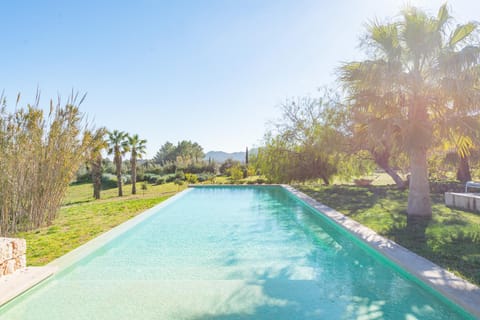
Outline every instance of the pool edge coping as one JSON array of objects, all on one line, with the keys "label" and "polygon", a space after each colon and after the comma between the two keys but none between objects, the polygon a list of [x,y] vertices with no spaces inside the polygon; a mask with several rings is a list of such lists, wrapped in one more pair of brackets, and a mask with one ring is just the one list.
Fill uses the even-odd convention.
[{"label": "pool edge coping", "polygon": [[449,271],[437,265],[431,261],[409,250],[393,241],[383,237],[371,229],[335,210],[325,205],[304,193],[289,185],[280,185],[280,186],[337,224],[392,261],[430,287],[434,289],[463,308],[474,316],[480,319],[480,288],[464,279],[460,278]]},{"label": "pool edge coping", "polygon": [[11,274],[4,276],[0,278],[0,307],[5,304],[12,300],[26,291],[34,287],[43,281],[50,277],[57,271],[55,267],[50,267],[44,266],[42,267],[26,267],[25,269],[21,269]]},{"label": "pool edge coping", "polygon": [[22,273],[22,269],[14,273],[21,286],[14,292],[9,294],[7,299],[0,299],[0,307],[2,307],[19,296],[53,276],[60,271],[66,268],[75,262],[85,257],[94,251],[126,231],[143,221],[147,219],[154,214],[160,209],[175,201],[192,190],[187,188],[163,201],[155,206],[144,211],[92,239],[43,266],[39,267],[28,267],[24,270],[32,269],[44,271],[40,275],[32,280],[27,278],[28,274]]}]

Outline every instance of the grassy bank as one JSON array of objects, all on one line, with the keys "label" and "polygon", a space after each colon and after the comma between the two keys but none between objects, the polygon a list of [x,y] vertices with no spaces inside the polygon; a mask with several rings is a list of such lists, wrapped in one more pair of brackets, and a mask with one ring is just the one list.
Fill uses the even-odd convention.
[{"label": "grassy bank", "polygon": [[415,225],[407,222],[406,210],[408,191],[401,191],[389,186],[373,186],[367,187],[345,186],[314,186],[302,185],[297,188],[321,202],[337,210],[388,238],[466,279],[480,286],[480,215],[445,207],[443,194],[432,194],[433,218],[428,223]]},{"label": "grassy bank", "polygon": [[163,201],[177,192],[185,188],[185,186],[180,187],[171,183],[157,186],[148,185],[147,190],[141,190],[141,186],[137,185],[138,195],[129,195],[131,186],[125,186],[123,198],[117,197],[117,188],[102,191],[102,199],[95,201],[92,196],[93,190],[91,184],[74,185],[69,187],[68,193],[64,200],[64,204],[60,210],[57,217],[51,226],[28,232],[22,232],[15,236],[27,239],[27,264],[33,266],[43,265],[59,257],[114,227]]}]

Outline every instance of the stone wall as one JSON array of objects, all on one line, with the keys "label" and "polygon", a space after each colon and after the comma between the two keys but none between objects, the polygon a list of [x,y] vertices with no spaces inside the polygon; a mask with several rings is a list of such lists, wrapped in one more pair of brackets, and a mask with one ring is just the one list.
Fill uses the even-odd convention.
[{"label": "stone wall", "polygon": [[26,239],[10,238],[0,238],[0,277],[5,275],[10,274],[19,269],[26,267]]}]

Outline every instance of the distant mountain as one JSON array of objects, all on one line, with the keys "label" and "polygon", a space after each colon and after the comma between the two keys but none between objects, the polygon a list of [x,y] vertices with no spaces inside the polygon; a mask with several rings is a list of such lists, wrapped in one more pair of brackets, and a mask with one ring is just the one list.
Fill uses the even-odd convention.
[{"label": "distant mountain", "polygon": [[[223,163],[226,159],[231,159],[239,161],[243,163],[245,162],[245,152],[237,152],[229,153],[221,151],[210,151],[205,154],[205,160],[211,159],[218,163]],[[250,154],[254,154],[258,153],[256,148],[248,151]]]},{"label": "distant mountain", "polygon": [[231,159],[239,161],[243,163],[245,162],[245,152],[240,152],[228,153],[221,151],[210,151],[205,154],[205,159],[207,160],[210,158],[216,162],[219,163],[223,163],[226,159]]}]

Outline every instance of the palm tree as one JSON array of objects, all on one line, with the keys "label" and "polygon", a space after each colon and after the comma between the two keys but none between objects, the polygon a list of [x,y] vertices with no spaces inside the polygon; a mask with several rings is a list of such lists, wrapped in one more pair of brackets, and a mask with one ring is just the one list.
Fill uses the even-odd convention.
[{"label": "palm tree", "polygon": [[122,177],[121,173],[122,159],[123,155],[128,151],[128,142],[126,141],[128,134],[122,131],[115,130],[108,133],[108,154],[114,154],[114,161],[116,168],[117,181],[118,191],[118,196],[123,196],[122,185]]},{"label": "palm tree", "polygon": [[146,149],[146,139],[139,139],[138,133],[128,137],[128,143],[131,154],[131,160],[130,158],[131,167],[132,189],[132,194],[136,194],[136,176],[137,158],[141,158],[144,153],[145,155]]},{"label": "palm tree", "polygon": [[[383,24],[375,22],[369,26],[365,44],[370,53],[370,60],[347,63],[341,68],[341,79],[345,84],[350,94],[354,119],[363,119],[364,122],[356,122],[361,127],[369,127],[371,138],[380,140],[386,136],[392,144],[407,154],[410,164],[410,178],[408,204],[408,216],[430,217],[432,213],[428,177],[427,152],[431,145],[441,119],[455,110],[467,108],[476,112],[480,110],[478,101],[473,101],[468,105],[455,103],[452,93],[442,91],[445,82],[454,70],[447,67],[453,63],[446,58],[446,53],[469,65],[468,69],[479,68],[479,47],[473,44],[473,36],[477,25],[470,23],[458,26],[450,33],[449,23],[451,19],[447,7],[443,4],[436,17],[430,17],[418,9],[410,7],[404,10],[399,21]],[[478,77],[474,80],[477,90],[469,89],[478,92]],[[453,74],[453,78],[458,79],[457,74]],[[449,70],[448,74],[441,70]],[[469,93],[470,97],[477,96]]]},{"label": "palm tree", "polygon": [[100,128],[91,134],[91,140],[92,138],[91,146],[88,158],[88,161],[91,168],[91,172],[93,185],[93,195],[95,199],[100,199],[101,184],[102,170],[102,151],[108,146],[105,136],[107,132],[105,128]]},{"label": "palm tree", "polygon": [[[443,130],[442,135],[448,137],[447,144],[453,147],[457,154],[458,161],[457,174],[457,179],[463,182],[471,180],[469,161],[470,153],[478,144],[480,133],[480,116],[478,111],[480,98],[480,91],[478,86],[480,77],[480,69],[478,66],[479,46],[466,46],[459,52],[453,50],[452,46],[447,46],[440,54],[438,73],[442,76],[441,91],[450,101],[452,106],[444,117],[440,130]],[[475,24],[469,22],[456,32],[470,32],[475,29]]]}]

